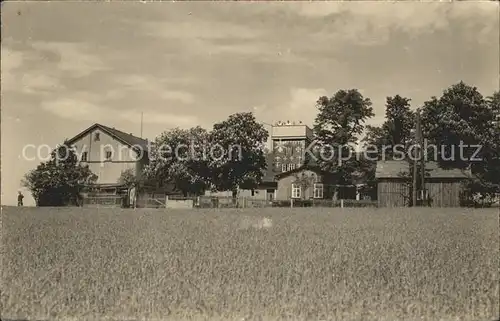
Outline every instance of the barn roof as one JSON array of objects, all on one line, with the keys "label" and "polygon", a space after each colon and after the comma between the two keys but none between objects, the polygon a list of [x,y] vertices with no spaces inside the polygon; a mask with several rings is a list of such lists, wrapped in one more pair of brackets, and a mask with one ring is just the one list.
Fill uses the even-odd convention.
[{"label": "barn roof", "polygon": [[[376,169],[376,178],[396,178],[401,177],[401,173],[409,174],[409,163],[406,161],[392,161],[378,161]],[[432,178],[467,178],[471,175],[469,170],[453,169],[444,169],[440,168],[437,162],[428,162],[424,165],[428,176]]]},{"label": "barn roof", "polygon": [[117,129],[106,126],[96,123],[69,140],[69,144],[74,142],[85,135],[91,131],[95,129],[99,129],[104,132],[108,134],[119,141],[130,147],[138,146],[144,150],[142,151],[148,151],[148,140],[143,139],[135,136],[130,133],[126,133]]}]

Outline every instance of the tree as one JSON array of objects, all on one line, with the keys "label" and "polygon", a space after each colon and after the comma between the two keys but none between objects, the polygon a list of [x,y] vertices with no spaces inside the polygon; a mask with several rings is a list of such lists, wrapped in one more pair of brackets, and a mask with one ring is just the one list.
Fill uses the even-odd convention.
[{"label": "tree", "polygon": [[386,122],[383,124],[388,135],[388,139],[393,146],[400,145],[404,145],[411,139],[411,132],[414,127],[415,115],[410,108],[410,99],[397,95],[393,97],[387,97],[386,108]]},{"label": "tree", "polygon": [[381,126],[366,126],[366,135],[363,141],[368,159],[363,159],[361,163],[363,169],[367,174],[367,184],[365,188],[371,191],[376,190],[376,181],[375,177],[376,163],[375,159],[393,159],[395,153],[396,147],[405,147],[397,149],[405,152],[414,139],[412,132],[415,121],[415,114],[410,108],[410,99],[397,95],[386,98],[385,113],[385,120]]},{"label": "tree", "polygon": [[133,185],[138,183],[137,175],[136,177],[134,170],[130,168],[131,169],[127,169],[121,172],[121,174],[117,182],[119,184],[124,185],[129,187]]},{"label": "tree", "polygon": [[36,202],[37,206],[55,206],[78,205],[80,198],[80,193],[85,186],[93,183],[97,180],[97,176],[91,172],[88,166],[80,165],[78,158],[73,148],[66,141],[61,145],[57,146],[51,153],[51,157],[48,161],[40,163],[35,169],[26,174],[22,184],[29,189]]},{"label": "tree", "polygon": [[319,98],[317,102],[318,114],[315,120],[314,129],[315,135],[317,162],[322,170],[332,173],[339,184],[350,184],[352,172],[355,172],[358,164],[356,160],[349,156],[352,152],[347,145],[358,143],[358,136],[364,131],[364,124],[366,120],[374,115],[371,100],[365,97],[355,89],[348,90],[339,90],[336,94],[329,98],[325,96]]},{"label": "tree", "polygon": [[[363,140],[365,144],[376,148],[378,158],[392,158],[394,155],[394,148],[399,145],[406,148],[412,138],[412,132],[415,122],[415,114],[410,108],[410,99],[398,95],[391,97],[387,97],[386,101],[385,122],[380,126],[366,126],[367,132],[366,136]],[[387,145],[387,149],[383,147]]]},{"label": "tree", "polygon": [[231,114],[227,120],[214,124],[210,137],[211,154],[210,157],[210,167],[212,171],[211,183],[213,184],[213,188],[219,191],[232,191],[233,197],[236,197],[239,188],[252,189],[256,187],[261,183],[264,173],[267,168],[267,161],[265,153],[263,149],[268,138],[268,133],[261,123],[256,122],[254,115],[250,112]]},{"label": "tree", "polygon": [[500,95],[496,92],[486,100],[477,88],[461,82],[451,86],[445,90],[440,98],[433,97],[424,103],[422,110],[422,121],[424,133],[429,142],[438,146],[434,152],[441,167],[448,168],[471,169],[473,174],[472,181],[468,186],[472,188],[469,193],[477,192],[487,195],[498,192],[500,176],[499,164],[500,132],[499,128],[495,121],[500,109]]},{"label": "tree", "polygon": [[470,183],[474,186],[476,186],[470,189],[475,191],[479,190],[482,195],[482,200],[492,198],[496,193],[500,193],[500,91],[496,91],[493,95],[486,98],[486,100],[488,107],[493,113],[491,123],[490,131],[485,133],[485,138],[486,142],[482,142],[483,149],[484,149],[482,162],[476,163],[474,181]]},{"label": "tree", "polygon": [[198,126],[188,129],[182,129],[176,128],[165,132],[155,139],[149,163],[146,167],[144,173],[145,179],[151,182],[156,182],[160,185],[172,185],[175,190],[182,192],[184,196],[191,195],[199,195],[204,192],[209,185],[210,180],[209,160],[207,156],[207,149],[209,143],[208,131]]}]

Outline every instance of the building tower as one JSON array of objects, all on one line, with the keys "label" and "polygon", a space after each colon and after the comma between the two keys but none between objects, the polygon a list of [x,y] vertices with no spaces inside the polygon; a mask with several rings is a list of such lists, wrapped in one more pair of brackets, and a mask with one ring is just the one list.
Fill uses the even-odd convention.
[{"label": "building tower", "polygon": [[272,126],[271,137],[271,148],[273,156],[273,170],[277,173],[289,171],[304,165],[309,162],[309,157],[305,151],[308,146],[313,142],[313,132],[311,128],[301,122],[279,121]]}]

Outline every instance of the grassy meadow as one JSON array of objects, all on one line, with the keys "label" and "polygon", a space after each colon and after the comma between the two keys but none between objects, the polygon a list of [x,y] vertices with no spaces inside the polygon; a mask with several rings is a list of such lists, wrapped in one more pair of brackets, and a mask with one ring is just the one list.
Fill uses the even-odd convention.
[{"label": "grassy meadow", "polygon": [[319,208],[234,210],[153,210],[58,208],[27,208],[3,207],[2,212],[2,319],[91,320],[314,320],[493,320],[499,317],[499,210],[437,209],[323,209]]}]

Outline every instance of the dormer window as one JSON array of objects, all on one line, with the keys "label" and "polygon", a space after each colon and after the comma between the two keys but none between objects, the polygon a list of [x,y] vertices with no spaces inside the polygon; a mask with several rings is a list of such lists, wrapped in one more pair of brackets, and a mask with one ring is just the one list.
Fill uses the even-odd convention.
[{"label": "dormer window", "polygon": [[100,133],[98,132],[97,131],[94,135],[94,141],[100,141]]}]

